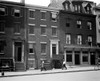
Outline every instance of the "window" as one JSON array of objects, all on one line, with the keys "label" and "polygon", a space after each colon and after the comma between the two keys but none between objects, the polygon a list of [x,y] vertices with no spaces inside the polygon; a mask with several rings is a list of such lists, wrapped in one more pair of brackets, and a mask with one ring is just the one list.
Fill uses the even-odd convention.
[{"label": "window", "polygon": [[20,32],[20,23],[15,23],[14,33],[19,34]]},{"label": "window", "polygon": [[77,44],[80,45],[82,44],[82,35],[78,35],[77,38]]},{"label": "window", "polygon": [[5,42],[2,40],[0,40],[0,54],[4,54],[4,48]]},{"label": "window", "polygon": [[78,6],[78,12],[82,11],[81,10],[81,8],[79,4]]},{"label": "window", "polygon": [[45,12],[41,12],[41,19],[45,19],[45,14],[46,16]]},{"label": "window", "polygon": [[34,18],[35,16],[35,11],[30,10],[29,12],[29,16],[30,18]]},{"label": "window", "polygon": [[34,25],[29,25],[29,34],[34,34]]},{"label": "window", "polygon": [[69,6],[67,2],[65,5],[66,10],[70,9],[69,8]]},{"label": "window", "polygon": [[29,43],[29,54],[34,54],[35,52],[35,43]]},{"label": "window", "polygon": [[78,9],[77,5],[75,5],[74,8],[75,11],[79,10]]},{"label": "window", "polygon": [[66,44],[71,44],[71,36],[72,35],[68,34],[66,36]]},{"label": "window", "polygon": [[82,28],[81,24],[82,24],[80,20],[78,20],[77,23],[77,28]]},{"label": "window", "polygon": [[88,52],[83,52],[83,62],[88,62]]},{"label": "window", "polygon": [[41,52],[42,54],[46,53],[46,44],[41,44]]},{"label": "window", "polygon": [[5,23],[4,22],[0,22],[0,33],[4,33],[5,31]]},{"label": "window", "polygon": [[56,44],[52,44],[52,54],[54,55],[58,54],[56,52]]},{"label": "window", "polygon": [[87,22],[87,26],[89,30],[92,30],[92,23],[91,22]]},{"label": "window", "polygon": [[20,9],[14,9],[13,11],[13,15],[16,17],[20,17],[21,16],[21,12]]},{"label": "window", "polygon": [[67,62],[72,62],[72,51],[66,51],[66,56],[67,58],[66,57]]},{"label": "window", "polygon": [[41,27],[41,35],[46,35],[46,27]]},{"label": "window", "polygon": [[52,28],[52,36],[57,36],[57,28],[53,27]]},{"label": "window", "polygon": [[7,13],[7,8],[5,8],[1,7],[0,10],[0,15],[6,15]]},{"label": "window", "polygon": [[92,46],[92,36],[88,36],[88,45]]},{"label": "window", "polygon": [[52,11],[51,16],[52,21],[56,22],[57,20],[57,12],[53,12]]}]

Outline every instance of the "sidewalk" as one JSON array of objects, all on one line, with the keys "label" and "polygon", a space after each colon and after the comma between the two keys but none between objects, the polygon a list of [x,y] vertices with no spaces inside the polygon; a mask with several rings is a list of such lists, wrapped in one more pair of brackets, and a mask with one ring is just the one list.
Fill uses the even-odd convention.
[{"label": "sidewalk", "polygon": [[[63,73],[77,72],[91,71],[94,71],[98,69],[96,66],[85,66],[86,67],[82,66],[70,66],[72,67],[68,67],[67,70],[57,69],[49,70],[45,71],[35,70],[30,70],[18,72],[5,72],[5,75],[3,77],[9,77],[22,76],[35,75],[49,74]],[[2,77],[1,74],[0,72],[0,79]],[[93,68],[95,67],[95,69]],[[100,68],[99,69],[100,71]]]}]

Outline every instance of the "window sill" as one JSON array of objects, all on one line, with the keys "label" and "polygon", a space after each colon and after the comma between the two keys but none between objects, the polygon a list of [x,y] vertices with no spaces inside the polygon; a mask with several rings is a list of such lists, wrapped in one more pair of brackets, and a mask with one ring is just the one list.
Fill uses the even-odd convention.
[{"label": "window sill", "polygon": [[41,55],[46,55],[46,53],[41,53]]},{"label": "window sill", "polygon": [[5,34],[5,32],[0,32],[0,34]]},{"label": "window sill", "polygon": [[40,20],[46,21],[46,19],[42,19]]},{"label": "window sill", "polygon": [[59,37],[57,35],[53,35],[52,37]]},{"label": "window sill", "polygon": [[43,36],[48,36],[46,35],[40,35]]},{"label": "window sill", "polygon": [[34,36],[36,34],[29,34],[30,36]]},{"label": "window sill", "polygon": [[30,55],[34,55],[36,53],[29,53]]},{"label": "window sill", "polygon": [[35,18],[33,18],[29,17],[29,19],[35,20]]},{"label": "window sill", "polygon": [[0,55],[4,55],[4,53],[0,53]]}]

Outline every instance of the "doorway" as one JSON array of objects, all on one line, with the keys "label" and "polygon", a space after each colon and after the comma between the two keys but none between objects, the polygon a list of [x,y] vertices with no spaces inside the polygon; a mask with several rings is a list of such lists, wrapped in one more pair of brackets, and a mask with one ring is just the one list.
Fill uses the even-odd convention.
[{"label": "doorway", "polygon": [[75,65],[80,65],[80,55],[79,54],[75,54]]},{"label": "doorway", "polygon": [[91,65],[95,65],[95,53],[90,53],[90,61]]}]

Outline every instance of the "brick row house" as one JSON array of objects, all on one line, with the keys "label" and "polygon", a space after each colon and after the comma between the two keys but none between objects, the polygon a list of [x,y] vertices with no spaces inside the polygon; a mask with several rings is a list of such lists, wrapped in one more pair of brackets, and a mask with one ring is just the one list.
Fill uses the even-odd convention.
[{"label": "brick row house", "polygon": [[[28,50],[27,64],[28,69],[36,68],[40,68],[41,62],[43,60],[47,63],[51,63],[49,62],[54,61],[53,64],[55,65],[54,67],[58,66],[56,64],[57,64],[56,62],[60,60],[53,60],[58,58],[57,57],[60,59],[61,59],[60,55],[58,55],[59,53],[59,26],[58,13],[59,13],[58,9],[51,8],[45,7],[34,6],[30,5],[26,5],[27,10],[26,14],[27,12],[27,28]],[[58,65],[60,67],[59,63]],[[48,68],[50,68],[49,65]]]},{"label": "brick row house", "polygon": [[24,4],[22,3],[8,2],[4,1],[0,1],[0,71],[2,67],[6,67],[4,68],[10,67],[12,71],[13,70],[25,70],[26,68],[26,42],[25,27],[25,22],[24,24],[25,20],[24,22],[25,18],[25,15],[24,10],[25,12]]}]

